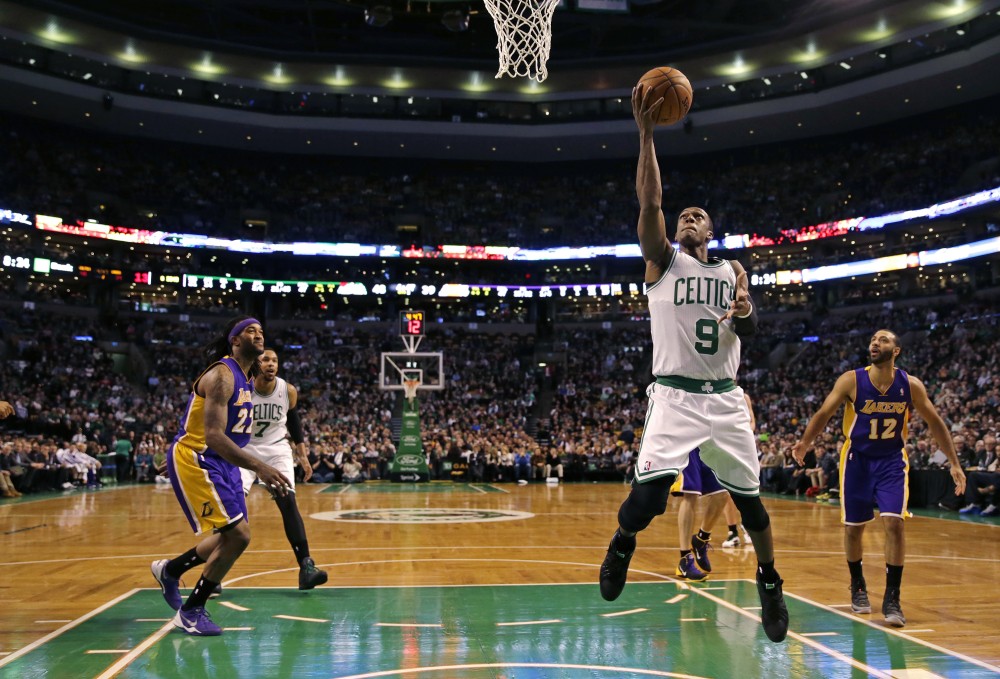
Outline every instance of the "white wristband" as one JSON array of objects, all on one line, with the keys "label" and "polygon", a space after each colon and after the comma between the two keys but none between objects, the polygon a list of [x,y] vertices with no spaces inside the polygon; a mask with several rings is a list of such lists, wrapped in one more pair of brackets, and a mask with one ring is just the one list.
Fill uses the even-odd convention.
[{"label": "white wristband", "polygon": [[744,315],[736,315],[733,317],[737,318],[741,318],[742,319],[747,318],[752,314],[753,308],[752,303],[748,303],[750,308],[749,308],[748,312]]}]

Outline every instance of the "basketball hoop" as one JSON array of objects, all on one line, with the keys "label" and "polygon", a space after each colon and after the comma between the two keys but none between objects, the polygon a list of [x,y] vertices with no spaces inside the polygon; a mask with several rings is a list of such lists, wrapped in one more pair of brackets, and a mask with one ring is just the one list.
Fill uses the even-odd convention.
[{"label": "basketball hoop", "polygon": [[527,77],[542,83],[547,77],[546,63],[549,57],[552,37],[551,27],[554,11],[560,0],[483,0],[493,20],[498,38],[499,69],[495,77],[500,78],[506,75],[513,77]]},{"label": "basketball hoop", "polygon": [[421,379],[414,379],[404,378],[402,382],[403,385],[404,395],[407,401],[412,402],[416,397],[417,391],[421,384]]}]

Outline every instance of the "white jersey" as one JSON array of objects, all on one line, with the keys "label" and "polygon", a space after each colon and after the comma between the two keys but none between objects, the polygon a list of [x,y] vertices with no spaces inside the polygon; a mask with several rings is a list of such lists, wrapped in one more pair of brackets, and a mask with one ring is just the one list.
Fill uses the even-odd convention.
[{"label": "white jersey", "polygon": [[735,379],[740,359],[740,340],[729,321],[719,324],[718,320],[728,312],[736,291],[736,273],[728,261],[710,257],[706,263],[675,248],[664,273],[656,283],[646,285],[653,346],[652,372],[656,377],[677,376],[700,380]]},{"label": "white jersey", "polygon": [[279,453],[290,454],[291,448],[288,442],[287,417],[289,406],[288,386],[285,380],[278,377],[273,391],[268,395],[262,395],[255,389],[252,394],[253,414],[252,436],[245,449],[259,457],[266,458]]}]

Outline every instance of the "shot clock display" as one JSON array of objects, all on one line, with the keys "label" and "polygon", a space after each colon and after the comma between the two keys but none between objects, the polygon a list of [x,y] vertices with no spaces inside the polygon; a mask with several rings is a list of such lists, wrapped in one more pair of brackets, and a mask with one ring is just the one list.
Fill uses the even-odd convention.
[{"label": "shot clock display", "polygon": [[425,315],[423,311],[407,310],[400,312],[400,335],[406,337],[423,337],[425,334]]}]

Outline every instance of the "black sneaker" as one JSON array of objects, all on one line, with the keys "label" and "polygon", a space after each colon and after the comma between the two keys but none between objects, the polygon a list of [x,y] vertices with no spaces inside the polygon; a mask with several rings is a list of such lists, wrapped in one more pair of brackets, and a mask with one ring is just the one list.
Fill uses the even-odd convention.
[{"label": "black sneaker", "polygon": [[618,551],[617,543],[622,539],[617,530],[612,539],[600,570],[600,589],[602,597],[608,601],[614,601],[619,597],[625,585],[629,563],[634,552],[634,547],[631,551],[625,552]]},{"label": "black sneaker", "polygon": [[906,621],[900,606],[899,599],[899,589],[895,590],[886,590],[882,605],[882,612],[886,623],[894,627],[900,628],[905,626]]},{"label": "black sneaker", "polygon": [[850,586],[851,596],[851,605],[853,613],[871,613],[871,606],[866,587],[865,581],[862,577],[860,581],[852,581]]},{"label": "black sneaker", "polygon": [[712,570],[711,564],[708,555],[708,551],[711,547],[708,541],[702,541],[696,536],[692,536],[691,543],[695,560],[699,569],[706,574],[710,574]]},{"label": "black sneaker", "polygon": [[218,583],[213,589],[209,596],[210,599],[214,599],[219,597],[222,593],[223,589],[221,583]]},{"label": "black sneaker", "polygon": [[301,564],[299,576],[299,590],[306,590],[312,589],[327,582],[328,576],[326,572],[316,567],[314,561],[311,557],[306,557]]},{"label": "black sneaker", "polygon": [[779,578],[777,582],[769,584],[762,581],[759,572],[757,578],[757,587],[762,607],[761,616],[762,625],[767,636],[772,642],[780,642],[784,640],[787,634],[789,615],[783,598],[782,589],[783,580]]}]

